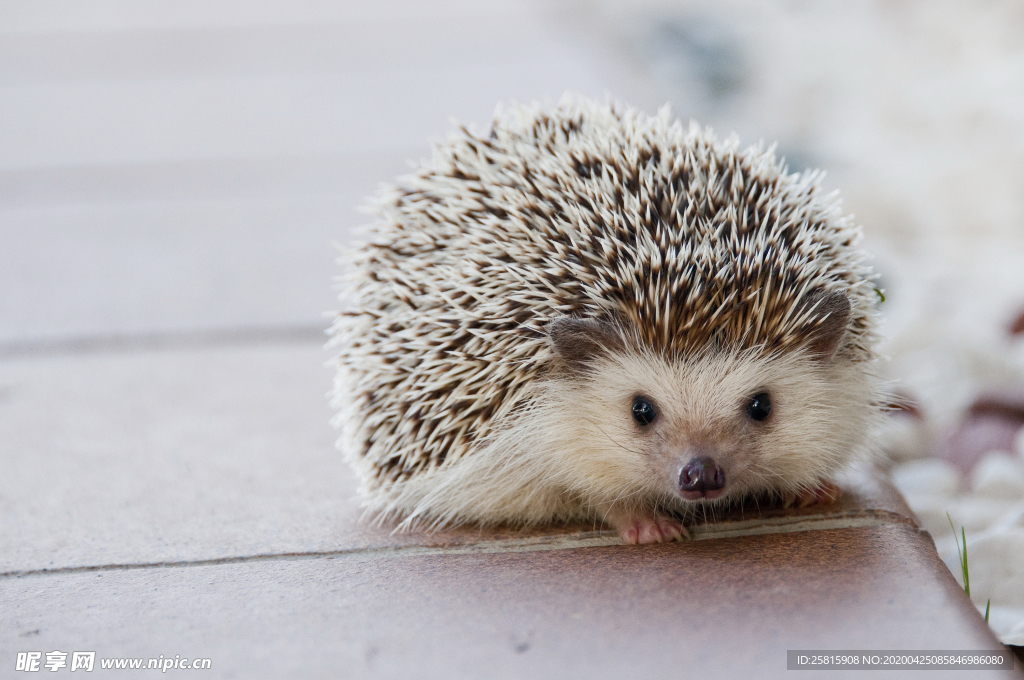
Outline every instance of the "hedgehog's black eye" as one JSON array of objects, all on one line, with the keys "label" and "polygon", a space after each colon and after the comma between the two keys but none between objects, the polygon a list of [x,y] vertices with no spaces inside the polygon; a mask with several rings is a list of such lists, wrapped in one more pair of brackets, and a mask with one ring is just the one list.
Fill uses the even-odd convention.
[{"label": "hedgehog's black eye", "polygon": [[752,397],[747,406],[746,411],[749,417],[756,421],[763,421],[768,418],[771,413],[772,407],[770,397],[768,393],[758,393]]},{"label": "hedgehog's black eye", "polygon": [[650,400],[642,396],[637,396],[633,401],[631,410],[633,418],[639,425],[644,426],[651,424],[656,419],[657,414],[653,405]]}]

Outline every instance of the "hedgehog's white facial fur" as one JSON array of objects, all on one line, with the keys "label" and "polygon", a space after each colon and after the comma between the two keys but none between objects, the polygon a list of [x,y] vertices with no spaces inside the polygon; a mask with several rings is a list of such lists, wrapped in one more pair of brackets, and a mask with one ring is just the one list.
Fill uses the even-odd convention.
[{"label": "hedgehog's white facial fur", "polygon": [[[759,492],[799,492],[813,488],[859,453],[867,430],[873,425],[872,384],[859,366],[841,357],[824,360],[800,352],[760,358],[755,352],[708,353],[672,362],[650,354],[632,353],[615,353],[595,361],[586,375],[549,382],[544,396],[554,414],[549,439],[560,443],[551,450],[562,456],[558,465],[561,484],[592,507],[613,510],[617,504],[627,511],[651,512],[658,508],[686,512],[695,506],[680,493],[680,472],[693,458],[710,457],[724,472],[724,487],[716,505]],[[752,397],[765,392],[771,396],[772,414],[762,422],[754,421],[746,411]],[[657,416],[648,426],[636,422],[630,410],[636,396],[643,395],[654,405]]]}]

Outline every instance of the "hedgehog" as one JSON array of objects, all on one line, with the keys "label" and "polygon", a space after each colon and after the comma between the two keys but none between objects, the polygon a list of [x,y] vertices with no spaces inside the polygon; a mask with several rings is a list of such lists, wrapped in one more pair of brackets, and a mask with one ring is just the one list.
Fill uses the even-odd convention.
[{"label": "hedgehog", "polygon": [[842,212],[837,193],[823,193],[820,171],[791,172],[763,143],[742,149],[735,134],[721,141],[710,128],[675,121],[666,107],[651,117],[624,105],[573,98],[551,105],[499,108],[488,131],[460,127],[412,174],[378,192],[367,237],[348,261],[350,270],[331,332],[337,370],[333,392],[340,447],[360,478],[360,494],[368,515],[397,529],[602,521],[632,544],[679,540],[694,517],[762,497],[803,505],[835,499],[837,473],[873,453],[872,435],[884,402],[876,369],[877,290],[858,226]]}]

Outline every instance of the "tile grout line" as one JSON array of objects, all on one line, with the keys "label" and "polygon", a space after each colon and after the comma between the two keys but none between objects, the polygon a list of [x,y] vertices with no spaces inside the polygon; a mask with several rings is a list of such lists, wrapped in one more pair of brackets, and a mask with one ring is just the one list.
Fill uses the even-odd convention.
[{"label": "tile grout line", "polygon": [[[572,534],[501,539],[456,545],[380,547],[366,547],[341,550],[262,554],[194,560],[104,564],[72,567],[14,570],[0,573],[0,580],[38,576],[61,575],[114,571],[211,566],[272,561],[327,559],[341,557],[363,559],[386,557],[413,557],[447,555],[495,554],[551,551],[624,545],[614,531],[599,530]],[[916,525],[906,517],[886,511],[833,516],[800,516],[738,521],[715,525],[690,525],[692,541],[712,540],[761,535],[872,527],[900,524]]]}]

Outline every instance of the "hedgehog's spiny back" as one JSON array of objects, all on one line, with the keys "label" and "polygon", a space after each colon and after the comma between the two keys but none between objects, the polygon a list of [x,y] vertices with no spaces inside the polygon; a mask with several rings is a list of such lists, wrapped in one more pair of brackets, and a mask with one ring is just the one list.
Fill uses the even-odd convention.
[{"label": "hedgehog's spiny back", "polygon": [[545,353],[544,324],[559,316],[612,316],[630,325],[650,348],[669,357],[717,342],[731,347],[780,349],[807,341],[806,311],[798,304],[810,291],[840,289],[849,295],[852,307],[847,352],[860,359],[872,358],[873,286],[863,253],[854,245],[860,233],[839,214],[834,199],[820,196],[817,175],[785,175],[771,153],[752,148],[740,151],[736,141],[717,142],[710,132],[669,123],[666,115],[651,118],[581,101],[551,111],[521,110],[497,122],[487,138],[465,133],[436,150],[432,161],[383,199],[374,239],[359,258],[354,308],[340,317],[334,331],[352,383],[338,390],[353,390],[361,419],[355,438],[376,479],[388,483],[465,454],[495,418],[509,413],[539,373]]}]

